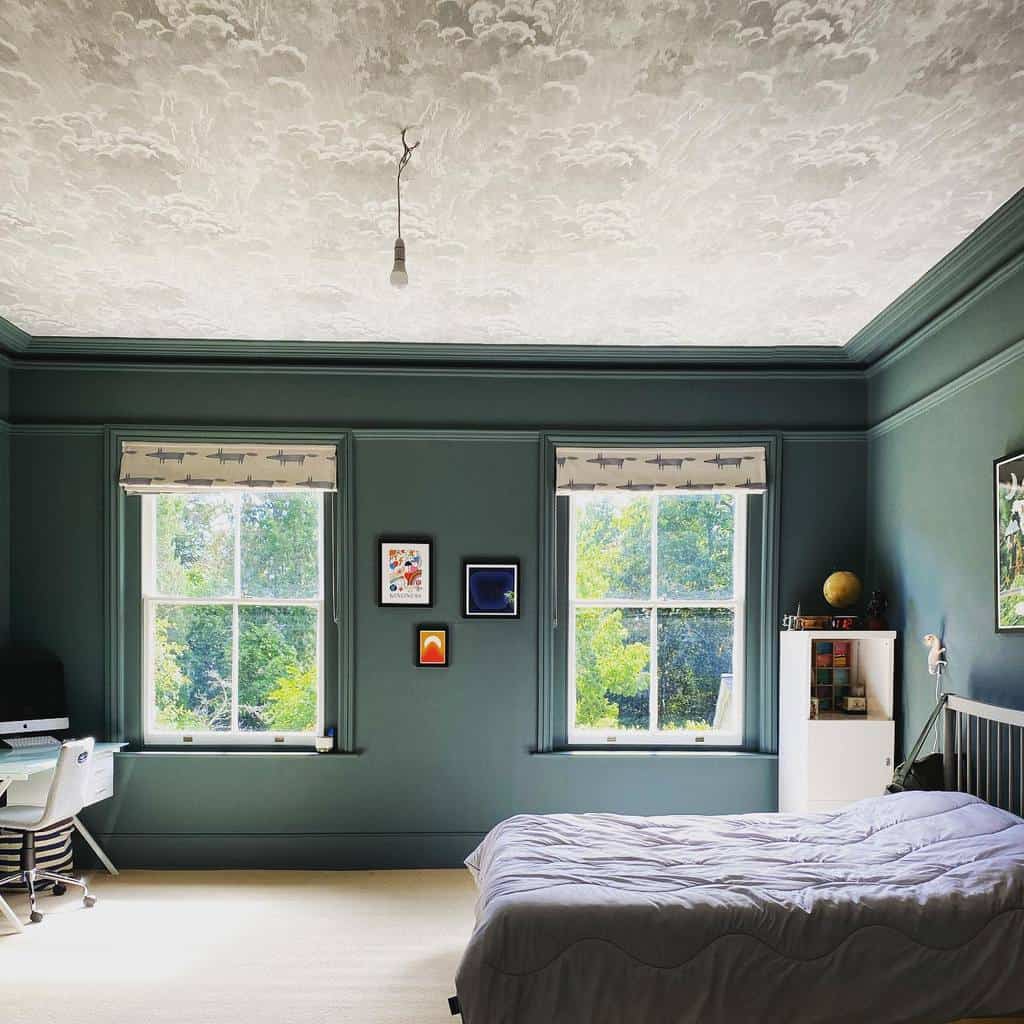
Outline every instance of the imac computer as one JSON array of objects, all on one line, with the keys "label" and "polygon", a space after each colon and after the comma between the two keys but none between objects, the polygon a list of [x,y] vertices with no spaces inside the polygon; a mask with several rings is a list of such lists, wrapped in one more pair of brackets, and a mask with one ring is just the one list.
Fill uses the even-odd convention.
[{"label": "imac computer", "polygon": [[61,662],[52,656],[43,652],[8,649],[0,652],[0,739],[66,730],[70,728]]}]

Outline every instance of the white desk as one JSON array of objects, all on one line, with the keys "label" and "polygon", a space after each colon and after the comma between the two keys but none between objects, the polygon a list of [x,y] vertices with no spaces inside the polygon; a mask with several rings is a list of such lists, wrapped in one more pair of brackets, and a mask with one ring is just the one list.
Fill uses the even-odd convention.
[{"label": "white desk", "polygon": [[[0,795],[7,793],[8,803],[41,806],[45,803],[60,747],[7,749],[0,752]],[[125,747],[127,743],[95,743],[92,775],[86,807],[112,796],[114,791],[114,753]],[[72,820],[75,827],[110,874],[117,875],[118,871],[102,849],[76,815]]]},{"label": "white desk", "polygon": [[[60,748],[50,747],[7,749],[0,751],[0,795],[7,793],[9,803],[41,806],[45,804]],[[86,807],[114,795],[114,753],[128,744],[122,743],[97,743],[94,748],[93,770]],[[76,815],[72,820],[75,827],[95,853],[109,873],[117,875],[117,869]],[[24,930],[20,921],[0,894],[0,917],[6,918],[17,933]]]}]

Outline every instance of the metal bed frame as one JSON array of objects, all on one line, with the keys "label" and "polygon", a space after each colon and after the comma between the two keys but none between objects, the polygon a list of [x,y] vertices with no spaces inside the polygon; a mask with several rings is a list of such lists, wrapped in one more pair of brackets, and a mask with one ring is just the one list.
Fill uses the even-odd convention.
[{"label": "metal bed frame", "polygon": [[943,741],[945,786],[947,790],[971,794],[995,806],[1024,817],[1024,711],[1008,709],[976,701],[949,693],[945,699]]}]

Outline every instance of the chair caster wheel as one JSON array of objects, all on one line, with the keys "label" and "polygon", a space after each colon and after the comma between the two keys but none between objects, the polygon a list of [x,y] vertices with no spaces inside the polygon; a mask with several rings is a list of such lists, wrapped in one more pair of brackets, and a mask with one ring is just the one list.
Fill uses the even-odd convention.
[{"label": "chair caster wheel", "polygon": [[61,896],[67,893],[67,887],[64,885],[59,883],[55,883],[52,890],[53,895],[57,896]]},{"label": "chair caster wheel", "polygon": [[40,923],[43,919],[43,914],[37,911],[32,911],[30,915],[30,919],[32,923]]},{"label": "chair caster wheel", "polygon": [[83,897],[83,903],[85,907],[89,908],[93,907],[96,903],[97,897],[93,895],[87,895]]}]

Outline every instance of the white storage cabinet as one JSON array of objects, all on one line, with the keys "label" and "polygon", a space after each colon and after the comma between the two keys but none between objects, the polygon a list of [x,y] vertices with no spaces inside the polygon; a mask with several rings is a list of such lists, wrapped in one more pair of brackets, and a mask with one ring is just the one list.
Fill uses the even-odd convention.
[{"label": "white storage cabinet", "polygon": [[[895,747],[894,698],[893,680],[896,633],[888,631],[782,631],[780,638],[780,705],[779,810],[786,812],[832,811],[865,797],[881,795],[893,776]],[[851,715],[840,710],[841,697],[862,691],[867,699],[867,715]],[[817,718],[812,717],[812,702],[817,700]],[[838,652],[828,660],[825,653],[834,651]]]}]

